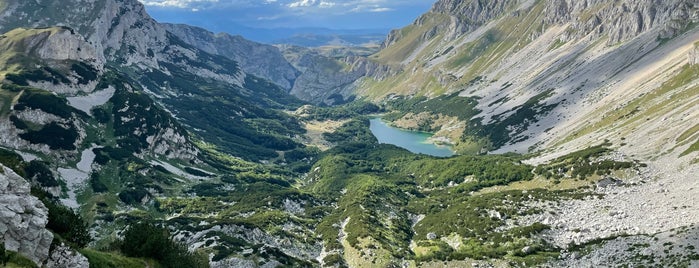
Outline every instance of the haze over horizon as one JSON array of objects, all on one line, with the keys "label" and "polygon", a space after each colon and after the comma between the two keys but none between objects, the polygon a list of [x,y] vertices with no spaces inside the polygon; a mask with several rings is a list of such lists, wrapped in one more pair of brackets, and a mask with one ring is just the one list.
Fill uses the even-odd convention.
[{"label": "haze over horizon", "polygon": [[419,16],[429,10],[434,0],[411,0],[399,1],[377,0],[265,0],[261,1],[239,0],[139,0],[145,5],[149,14],[159,22],[186,24],[201,27],[216,33],[223,32],[240,35],[256,41],[268,42],[278,37],[282,39],[298,34],[322,34],[333,33],[344,34],[348,33],[359,34],[386,34],[392,29],[403,27],[411,23]]}]

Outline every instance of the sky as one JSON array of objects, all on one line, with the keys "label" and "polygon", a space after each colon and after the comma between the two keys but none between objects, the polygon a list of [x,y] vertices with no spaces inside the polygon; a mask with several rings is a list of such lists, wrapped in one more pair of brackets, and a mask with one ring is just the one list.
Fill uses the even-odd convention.
[{"label": "sky", "polygon": [[150,15],[159,22],[182,23],[202,27],[214,32],[227,32],[235,34],[236,29],[243,28],[317,28],[340,29],[377,29],[386,32],[390,29],[401,28],[413,22],[417,17],[430,9],[435,0],[140,0],[145,6]]}]

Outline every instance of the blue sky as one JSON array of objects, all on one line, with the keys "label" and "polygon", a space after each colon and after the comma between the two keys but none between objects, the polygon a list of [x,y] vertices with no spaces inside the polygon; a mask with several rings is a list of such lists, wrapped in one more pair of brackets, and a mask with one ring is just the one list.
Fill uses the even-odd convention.
[{"label": "blue sky", "polygon": [[146,7],[150,15],[160,22],[183,23],[203,27],[215,32],[222,31],[232,32],[237,27],[264,28],[305,28],[309,27],[318,28],[343,29],[379,29],[384,30],[404,27],[411,23],[421,14],[425,13],[432,5],[435,0],[253,0],[140,0]]}]

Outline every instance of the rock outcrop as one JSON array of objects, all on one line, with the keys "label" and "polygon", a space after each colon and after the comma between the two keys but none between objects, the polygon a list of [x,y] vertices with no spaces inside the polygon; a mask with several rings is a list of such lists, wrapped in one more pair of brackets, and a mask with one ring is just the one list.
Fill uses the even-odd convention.
[{"label": "rock outcrop", "polygon": [[56,246],[51,252],[50,258],[47,261],[45,267],[50,268],[63,268],[67,267],[76,268],[86,268],[90,266],[87,258],[78,252],[69,247],[63,243],[60,245]]},{"label": "rock outcrop", "polygon": [[697,43],[695,43],[693,49],[691,49],[688,53],[688,63],[692,65],[694,65],[699,64],[699,44]]},{"label": "rock outcrop", "polygon": [[4,166],[0,165],[0,240],[4,241],[5,247],[8,250],[15,251],[32,260],[39,266],[49,257],[49,251],[53,238],[53,234],[45,228],[48,221],[48,210],[41,201],[35,197],[30,195],[30,186],[28,182],[19,176],[10,169]]}]

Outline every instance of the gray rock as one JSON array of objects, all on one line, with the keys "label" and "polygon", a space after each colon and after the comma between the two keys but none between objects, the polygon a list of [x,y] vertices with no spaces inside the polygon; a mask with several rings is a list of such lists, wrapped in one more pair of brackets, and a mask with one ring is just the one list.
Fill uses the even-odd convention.
[{"label": "gray rock", "polygon": [[51,252],[50,258],[47,261],[45,267],[50,268],[62,268],[66,267],[77,268],[89,267],[89,263],[87,258],[78,252],[72,249],[63,243],[60,245],[55,247]]},{"label": "gray rock", "polygon": [[624,183],[620,180],[610,177],[606,177],[596,183],[596,186],[599,188],[603,188],[611,186],[618,186],[623,184]]},{"label": "gray rock", "polygon": [[38,265],[40,265],[49,257],[49,249],[53,238],[53,234],[44,228],[48,222],[48,210],[41,201],[35,197],[30,195],[30,186],[28,182],[16,174],[7,167],[0,165],[0,240],[4,241],[6,250],[15,251],[30,259]]},{"label": "gray rock", "polygon": [[437,235],[435,233],[431,232],[426,235],[427,239],[432,240],[437,239]]}]

